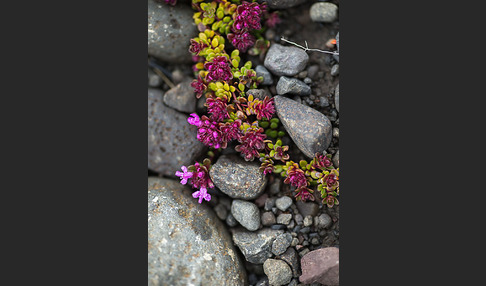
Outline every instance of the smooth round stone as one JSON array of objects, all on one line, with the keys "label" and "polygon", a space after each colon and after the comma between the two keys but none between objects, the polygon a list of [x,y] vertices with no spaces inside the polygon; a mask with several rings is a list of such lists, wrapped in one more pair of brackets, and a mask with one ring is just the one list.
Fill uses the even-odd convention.
[{"label": "smooth round stone", "polygon": [[260,84],[265,85],[272,85],[273,83],[273,79],[271,73],[262,65],[257,65],[255,69],[255,71],[257,75],[257,77],[263,77],[263,82]]},{"label": "smooth round stone", "polygon": [[172,88],[165,93],[163,99],[165,104],[170,107],[178,111],[188,113],[194,113],[196,110],[196,102],[197,100],[194,92],[194,88],[191,85],[192,80],[187,80],[178,84],[173,88]]},{"label": "smooth round stone", "polygon": [[293,202],[291,198],[287,196],[282,196],[284,197],[277,198],[275,202],[277,208],[281,210],[281,211],[285,211],[291,206]]},{"label": "smooth round stone", "polygon": [[198,33],[196,25],[194,24],[193,15],[194,12],[190,5],[179,5],[173,6],[162,3],[158,3],[153,0],[148,0],[148,54],[168,63],[190,63],[192,59],[192,55],[189,51],[190,39],[196,37]]},{"label": "smooth round stone", "polygon": [[233,216],[242,226],[251,231],[254,231],[258,229],[260,225],[260,213],[258,207],[254,203],[246,201],[240,200],[233,200],[231,207],[231,213]]},{"label": "smooth round stone", "polygon": [[292,94],[293,95],[306,96],[311,94],[311,88],[301,80],[294,78],[290,78],[283,76],[281,76],[276,86],[276,90],[278,95]]},{"label": "smooth round stone", "polygon": [[230,236],[225,227],[213,211],[205,204],[198,204],[196,199],[192,198],[190,189],[173,180],[153,177],[148,177],[148,285],[172,285],[176,286],[189,285],[247,285],[247,278],[245,269],[234,246]]},{"label": "smooth round stone", "polygon": [[211,168],[209,174],[215,186],[232,198],[237,199],[251,200],[256,198],[262,194],[264,190],[268,180],[259,169],[260,167],[260,163],[256,161],[246,161],[238,155],[230,154],[232,155],[221,155],[216,162]]},{"label": "smooth round stone", "polygon": [[292,277],[292,271],[289,265],[285,262],[281,260],[273,259],[267,259],[263,265],[264,271],[267,276],[269,280],[269,284],[275,286],[279,286],[287,284],[291,281]]},{"label": "smooth round stone", "polygon": [[283,46],[279,44],[273,43],[267,52],[264,62],[264,66],[272,73],[279,76],[293,76],[304,70],[310,57],[308,55],[304,50],[294,46]]},{"label": "smooth round stone", "polygon": [[296,6],[301,4],[307,1],[308,0],[266,0],[268,7],[274,9],[284,9]]},{"label": "smooth round stone", "polygon": [[338,13],[338,6],[332,3],[322,2],[317,2],[312,5],[310,9],[310,16],[313,22],[318,22],[331,23],[335,21],[337,19]]}]

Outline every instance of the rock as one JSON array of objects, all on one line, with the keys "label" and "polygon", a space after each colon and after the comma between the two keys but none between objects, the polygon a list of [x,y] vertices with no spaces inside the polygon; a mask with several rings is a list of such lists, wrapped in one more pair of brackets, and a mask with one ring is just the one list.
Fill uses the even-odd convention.
[{"label": "rock", "polygon": [[278,95],[293,94],[293,95],[306,96],[311,94],[311,88],[306,84],[300,80],[299,80],[295,78],[290,78],[283,76],[279,78],[279,80],[276,87],[277,93]]},{"label": "rock", "polygon": [[281,76],[293,76],[297,74],[305,68],[309,59],[309,57],[305,51],[297,47],[291,46],[283,46],[276,43],[272,44],[267,52],[264,62],[264,66],[271,72],[276,75]]},{"label": "rock", "polygon": [[272,253],[276,255],[279,255],[284,253],[290,245],[292,240],[292,236],[289,233],[285,233],[278,236],[277,237],[274,241],[272,245]]},{"label": "rock", "polygon": [[308,215],[304,217],[304,219],[303,223],[304,227],[307,227],[312,225],[313,221],[313,220],[312,216]]},{"label": "rock", "polygon": [[231,213],[233,216],[242,226],[251,231],[254,231],[258,229],[260,225],[260,215],[258,207],[254,203],[246,201],[240,200],[233,200],[231,207]]},{"label": "rock", "polygon": [[334,96],[336,109],[339,113],[339,85],[338,83],[335,89]]},{"label": "rock", "polygon": [[[337,48],[338,54],[339,52],[339,31],[336,36]],[[333,58],[337,61],[339,62],[339,55],[333,55]]]},{"label": "rock", "polygon": [[264,209],[267,211],[273,210],[272,209],[275,205],[276,198],[267,198],[265,202],[265,204]]},{"label": "rock", "polygon": [[227,230],[211,209],[205,204],[199,204],[191,195],[191,190],[177,181],[162,178],[148,177],[148,285],[247,285],[246,272]]},{"label": "rock", "polygon": [[317,215],[319,211],[319,207],[316,203],[312,202],[307,202],[297,201],[296,203],[297,209],[298,207],[299,212],[302,216],[303,217],[309,216],[309,215],[313,217]]},{"label": "rock", "polygon": [[163,99],[165,104],[170,107],[182,112],[189,113],[194,113],[196,110],[196,102],[197,100],[195,96],[194,89],[191,85],[192,80],[187,80],[178,84],[173,88],[172,88],[165,93]]},{"label": "rock", "polygon": [[272,9],[284,9],[296,6],[301,4],[307,1],[308,0],[266,0],[268,7]]},{"label": "rock", "polygon": [[334,156],[332,160],[335,168],[339,168],[339,149]]},{"label": "rock", "polygon": [[276,199],[275,203],[277,208],[281,210],[281,211],[285,211],[291,206],[293,202],[291,198],[287,196],[284,196],[277,199]]},{"label": "rock", "polygon": [[272,256],[271,247],[273,242],[279,234],[284,232],[281,230],[274,230],[265,228],[255,232],[251,232],[239,230],[233,230],[233,241],[238,247],[241,251],[247,261],[251,263],[260,264],[264,263],[268,258]]},{"label": "rock", "polygon": [[263,226],[270,226],[276,223],[276,219],[274,214],[271,212],[265,212],[262,214],[261,221]]},{"label": "rock", "polygon": [[294,218],[297,224],[299,225],[303,225],[303,217],[300,213],[295,215],[294,214]]},{"label": "rock", "polygon": [[162,79],[154,72],[149,68],[148,71],[148,86],[151,87],[157,87],[161,85],[162,81]]},{"label": "rock", "polygon": [[246,92],[248,96],[249,95],[253,95],[254,98],[257,98],[262,100],[266,97],[271,98],[272,96],[272,95],[268,93],[265,89],[250,89]]},{"label": "rock", "polygon": [[321,107],[328,107],[330,105],[328,100],[327,97],[323,96],[321,96],[319,97],[319,101],[318,105]]},{"label": "rock", "polygon": [[288,225],[290,222],[292,218],[292,214],[280,214],[277,218],[277,224],[281,224]]},{"label": "rock", "polygon": [[172,109],[163,104],[163,92],[157,89],[149,88],[148,91],[148,168],[153,171],[165,175],[175,177],[175,172],[181,168],[181,166],[186,166],[194,164],[196,158],[202,155],[206,149],[203,143],[199,142],[196,137],[198,127],[191,125],[187,122],[188,116]]},{"label": "rock", "polygon": [[339,285],[339,249],[334,247],[326,247],[328,248],[323,248],[312,251],[304,255],[301,260],[302,274],[299,278],[300,282],[307,284],[317,282],[326,285]]},{"label": "rock", "polygon": [[226,224],[231,227],[233,227],[237,225],[238,223],[231,213],[227,215],[226,220]]},{"label": "rock", "polygon": [[[280,258],[284,261],[289,264],[292,270],[293,277],[296,277],[300,276],[300,267],[299,258],[296,250],[292,247],[289,247],[281,256],[280,254]],[[294,239],[298,241],[297,237],[292,239],[294,240]]]},{"label": "rock", "polygon": [[292,277],[292,273],[289,265],[281,260],[271,259],[267,259],[263,265],[264,271],[267,276],[269,280],[269,284],[273,286],[279,286],[287,284],[291,281]]},{"label": "rock", "polygon": [[232,155],[221,155],[216,162],[211,168],[209,174],[211,179],[216,187],[218,187],[222,192],[235,199],[251,200],[257,198],[264,190],[268,179],[263,174],[259,169],[260,163],[255,161],[249,162],[246,161],[238,155],[230,154]]},{"label": "rock", "polygon": [[214,210],[217,216],[222,220],[226,220],[227,214],[228,216],[228,211],[224,205],[220,203],[214,207]]},{"label": "rock", "polygon": [[332,66],[331,71],[331,76],[335,76],[339,75],[339,66],[340,65],[336,64]]},{"label": "rock", "polygon": [[278,178],[274,178],[276,179],[270,184],[269,188],[269,192],[271,195],[275,195],[279,193],[280,191],[281,186],[282,182],[282,179]]},{"label": "rock", "polygon": [[335,21],[337,19],[338,15],[338,6],[332,3],[322,2],[318,2],[313,4],[310,8],[310,16],[313,22],[318,22],[331,23]]},{"label": "rock", "polygon": [[332,132],[332,136],[338,138],[339,138],[339,128],[333,128]]},{"label": "rock", "polygon": [[332,223],[332,219],[328,214],[324,213],[319,216],[315,218],[316,222],[317,222],[316,225],[319,229],[325,229],[329,227]]},{"label": "rock", "polygon": [[271,73],[262,65],[257,65],[255,69],[255,71],[257,75],[257,77],[263,77],[263,82],[260,84],[265,85],[272,85],[273,83],[273,79]]},{"label": "rock", "polygon": [[305,155],[310,158],[313,158],[316,152],[323,153],[328,147],[332,138],[332,126],[330,120],[322,113],[312,108],[296,102],[294,100],[281,96],[275,96],[274,99],[275,107],[277,115],[288,133],[294,142]]},{"label": "rock", "polygon": [[195,37],[199,34],[193,19],[193,11],[189,5],[181,5],[171,6],[164,3],[157,3],[153,0],[148,0],[148,54],[168,63],[190,63],[192,59],[189,49],[190,39]]},{"label": "rock", "polygon": [[315,80],[318,74],[319,69],[319,65],[312,65],[307,69],[308,73],[308,77],[310,77],[310,78]]}]

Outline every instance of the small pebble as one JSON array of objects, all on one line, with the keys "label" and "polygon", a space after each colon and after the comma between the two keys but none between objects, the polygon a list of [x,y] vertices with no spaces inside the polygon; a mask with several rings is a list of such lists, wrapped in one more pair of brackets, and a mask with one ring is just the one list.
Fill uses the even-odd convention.
[{"label": "small pebble", "polygon": [[268,226],[272,225],[276,223],[276,219],[274,214],[271,212],[264,212],[262,215],[261,219],[262,225],[267,226]]},{"label": "small pebble", "polygon": [[297,225],[303,225],[303,218],[301,214],[298,214],[294,215],[295,223],[296,221]]},{"label": "small pebble", "polygon": [[228,210],[227,209],[224,205],[220,203],[221,204],[216,205],[216,207],[214,207],[214,211],[215,211],[217,216],[222,220],[225,220],[228,214]]},{"label": "small pebble", "polygon": [[277,223],[280,224],[288,225],[290,222],[292,218],[292,214],[280,214],[277,218]]},{"label": "small pebble", "polygon": [[305,217],[303,223],[305,227],[311,226],[313,222],[312,216],[309,215]]},{"label": "small pebble", "polygon": [[299,230],[301,231],[298,232],[305,234],[309,233],[310,231],[310,227],[305,227]]},{"label": "small pebble", "polygon": [[303,248],[299,253],[300,258],[301,257],[310,252],[311,251],[307,248]]},{"label": "small pebble", "polygon": [[318,245],[320,243],[319,240],[320,239],[314,238],[311,240],[311,244],[316,245]]},{"label": "small pebble", "polygon": [[337,128],[333,128],[333,134],[332,132],[333,136],[334,137],[339,138],[339,129]]},{"label": "small pebble", "polygon": [[298,244],[299,240],[295,237],[292,239],[291,246],[294,247]]},{"label": "small pebble", "polygon": [[291,220],[289,224],[287,226],[288,229],[293,229],[295,227],[295,223],[294,220]]},{"label": "small pebble", "polygon": [[331,69],[331,76],[337,76],[339,73],[339,64],[335,64]]},{"label": "small pebble", "polygon": [[280,224],[275,224],[271,226],[271,229],[278,230],[282,230],[286,229],[286,225]]},{"label": "small pebble", "polygon": [[292,204],[292,202],[293,202],[291,198],[287,196],[284,196],[277,199],[276,199],[275,203],[276,207],[282,211],[286,211]]},{"label": "small pebble", "polygon": [[237,225],[238,223],[231,213],[226,217],[226,224],[231,227],[233,227]]},{"label": "small pebble", "polygon": [[305,77],[303,81],[305,82],[303,83],[310,84],[312,83],[312,79],[308,77],[306,77],[306,79]]},{"label": "small pebble", "polygon": [[273,198],[267,198],[265,202],[264,209],[267,211],[271,211],[272,209],[275,205],[275,200],[277,199]]}]

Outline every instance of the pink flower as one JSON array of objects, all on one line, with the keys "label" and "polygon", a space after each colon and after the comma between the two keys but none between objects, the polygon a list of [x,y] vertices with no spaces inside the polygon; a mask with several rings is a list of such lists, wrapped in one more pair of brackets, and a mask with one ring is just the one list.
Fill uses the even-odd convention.
[{"label": "pink flower", "polygon": [[203,188],[201,187],[208,188],[212,188],[215,186],[214,185],[211,180],[208,173],[209,173],[208,169],[205,165],[201,166],[197,161],[193,166],[194,166],[195,170],[191,183],[193,188]]},{"label": "pink flower", "polygon": [[265,146],[263,141],[266,137],[266,135],[262,133],[264,128],[261,128],[257,130],[249,130],[245,135],[238,138],[238,141],[243,144],[236,145],[235,150],[243,154],[246,161],[253,161],[254,157],[259,157],[259,150],[262,150]]},{"label": "pink flower", "polygon": [[201,142],[208,146],[213,147],[216,149],[220,148],[223,141],[223,137],[219,128],[218,122],[209,120],[206,116],[202,116],[202,123],[199,127],[197,134],[197,139]]},{"label": "pink flower", "polygon": [[274,105],[273,102],[273,98],[264,97],[266,98],[262,101],[257,102],[253,107],[259,121],[262,118],[266,118],[267,120],[271,119],[275,111]]},{"label": "pink flower", "polygon": [[299,188],[295,191],[299,192],[295,195],[296,198],[300,198],[304,202],[309,199],[309,200],[314,201],[315,199],[311,192],[313,192],[312,191],[305,187],[301,187],[303,188]]},{"label": "pink flower", "polygon": [[247,31],[243,30],[244,31],[238,31],[234,33],[231,33],[227,35],[228,40],[230,40],[233,46],[242,52],[246,52],[248,48],[252,47],[255,43],[255,37],[252,35]]},{"label": "pink flower", "polygon": [[182,166],[181,168],[183,172],[177,171],[176,171],[175,175],[181,178],[181,182],[180,183],[184,185],[187,183],[187,180],[192,178],[193,177],[193,173],[192,172],[188,172],[188,170],[186,166]]},{"label": "pink flower", "polygon": [[220,124],[220,130],[223,138],[222,139],[225,146],[222,148],[226,148],[226,143],[231,141],[240,137],[240,130],[239,128],[241,124],[241,120],[236,120],[235,122],[231,123]]},{"label": "pink flower", "polygon": [[205,187],[201,187],[199,191],[197,191],[192,194],[193,198],[199,198],[198,203],[201,204],[203,199],[207,201],[210,201],[211,199],[211,195],[207,193],[207,189]]},{"label": "pink flower", "polygon": [[187,120],[189,124],[194,125],[198,127],[200,127],[202,125],[202,121],[201,123],[199,116],[195,113],[190,114],[191,117],[187,118],[189,119]]},{"label": "pink flower", "polygon": [[190,40],[191,46],[190,44],[189,52],[195,54],[195,55],[199,55],[199,54],[204,48],[208,47],[205,43],[201,43],[196,41],[197,40],[192,39]]},{"label": "pink flower", "polygon": [[222,100],[219,98],[213,99],[215,98],[207,98],[206,103],[207,109],[208,107],[208,112],[212,114],[211,117],[212,120],[220,122],[229,117],[227,110],[226,111],[227,106],[226,102]]},{"label": "pink flower", "polygon": [[277,24],[281,23],[281,21],[278,15],[278,12],[276,11],[272,13],[269,13],[267,17],[268,17],[266,21],[265,20],[266,25],[270,28],[275,28]]},{"label": "pink flower", "polygon": [[243,0],[243,3],[237,7],[235,20],[233,26],[234,30],[250,29],[254,29],[258,30],[261,29],[261,22],[260,24],[261,19],[260,17],[265,7],[264,3],[261,7],[257,2],[250,3]]},{"label": "pink flower", "polygon": [[165,3],[172,6],[175,6],[177,2],[177,0],[164,0]]},{"label": "pink flower", "polygon": [[196,94],[196,98],[198,98],[198,99],[203,95],[207,88],[207,87],[204,83],[201,77],[199,76],[197,80],[193,80],[192,84],[191,82],[191,87],[193,87]]},{"label": "pink flower", "polygon": [[232,71],[227,58],[223,56],[218,56],[214,58],[213,58],[212,62],[208,62],[204,64],[204,70],[205,68],[208,72],[206,76],[206,80],[207,82],[214,81],[228,81],[232,79],[233,77]]},{"label": "pink flower", "polygon": [[315,159],[316,157],[316,162],[315,166],[321,168],[328,168],[332,166],[331,160],[327,156],[319,154],[316,154]]}]

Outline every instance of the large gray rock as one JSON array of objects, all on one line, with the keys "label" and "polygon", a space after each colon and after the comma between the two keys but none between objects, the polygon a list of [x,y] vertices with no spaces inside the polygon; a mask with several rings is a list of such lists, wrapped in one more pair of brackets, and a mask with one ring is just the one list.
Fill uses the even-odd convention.
[{"label": "large gray rock", "polygon": [[274,100],[276,112],[278,117],[281,121],[286,130],[295,143],[304,154],[310,158],[313,158],[316,152],[322,153],[326,150],[331,142],[332,136],[332,126],[330,121],[325,115],[314,109],[299,103],[291,99],[281,96],[275,96]]},{"label": "large gray rock", "polygon": [[293,95],[306,96],[311,94],[311,88],[301,80],[294,78],[290,78],[283,76],[281,76],[276,86],[276,91],[278,95],[293,94]]},{"label": "large gray rock", "polygon": [[260,165],[257,161],[246,161],[239,156],[232,154],[230,155],[221,155],[216,162],[211,168],[209,174],[214,184],[224,193],[233,198],[238,199],[251,200],[257,198],[264,190],[268,180],[259,169]]},{"label": "large gray rock", "polygon": [[276,75],[281,76],[293,76],[304,70],[307,64],[309,57],[307,53],[302,49],[294,46],[283,46],[275,43],[272,44],[267,52],[264,62],[264,66],[271,72]]},{"label": "large gray rock", "polygon": [[300,282],[307,284],[318,282],[324,285],[339,285],[339,248],[331,247],[323,248],[312,251],[304,255],[301,260],[302,274],[299,278]]},{"label": "large gray rock", "polygon": [[271,259],[267,259],[263,265],[264,271],[267,276],[269,280],[269,285],[275,286],[279,286],[287,284],[292,280],[292,274],[290,266],[282,260]]},{"label": "large gray rock", "polygon": [[189,51],[190,39],[197,36],[198,32],[196,26],[192,17],[194,12],[189,5],[179,5],[173,6],[162,3],[158,3],[153,0],[148,0],[148,54],[168,63],[191,63],[192,57]]},{"label": "large gray rock", "polygon": [[312,5],[310,9],[310,16],[313,22],[318,22],[331,23],[335,21],[337,19],[338,15],[338,6],[333,3],[321,2],[317,2]]},{"label": "large gray rock", "polygon": [[238,229],[233,231],[233,235],[232,237],[234,242],[238,247],[241,251],[247,261],[251,263],[260,264],[264,263],[269,257],[272,257],[271,247],[273,242],[279,234],[283,234],[283,230],[276,230],[265,228],[255,232],[251,232]]},{"label": "large gray rock", "polygon": [[196,199],[192,198],[190,189],[176,181],[162,178],[148,177],[148,285],[243,285],[247,285],[247,279],[244,267],[233,244],[230,236],[223,224],[209,207],[205,204],[198,204]]},{"label": "large gray rock", "polygon": [[148,168],[161,174],[175,177],[175,172],[180,170],[181,166],[186,166],[194,164],[194,160],[202,154],[206,148],[196,137],[197,127],[189,124],[187,120],[189,116],[174,110],[166,106],[163,102],[163,92],[157,89],[149,88],[148,91]]},{"label": "large gray rock", "polygon": [[260,225],[260,213],[258,207],[254,203],[246,201],[240,200],[233,200],[231,207],[231,213],[233,216],[242,226],[251,231],[254,231],[258,229]]},{"label": "large gray rock", "polygon": [[163,99],[165,104],[170,107],[182,112],[189,113],[194,113],[196,110],[196,102],[197,100],[194,92],[194,88],[191,85],[192,80],[185,80],[169,90],[165,93]]},{"label": "large gray rock", "polygon": [[307,1],[308,0],[266,0],[268,7],[274,9],[284,9],[296,6],[301,4]]},{"label": "large gray rock", "polygon": [[339,85],[338,83],[335,89],[334,96],[335,103],[336,109],[339,113]]}]

